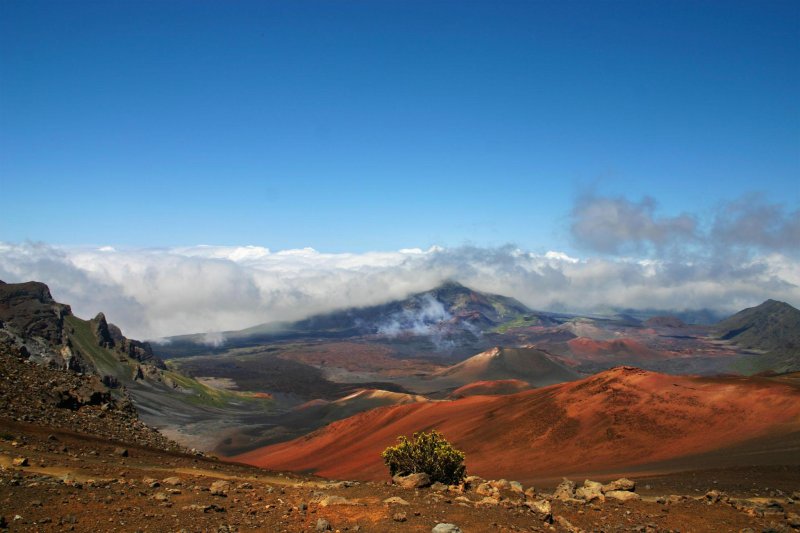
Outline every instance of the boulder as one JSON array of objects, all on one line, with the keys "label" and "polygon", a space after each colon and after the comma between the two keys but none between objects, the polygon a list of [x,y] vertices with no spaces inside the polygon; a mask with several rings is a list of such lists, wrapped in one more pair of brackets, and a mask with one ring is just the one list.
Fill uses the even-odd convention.
[{"label": "boulder", "polygon": [[563,478],[562,482],[557,486],[553,494],[553,497],[560,500],[570,500],[575,498],[575,483],[570,480],[566,478]]},{"label": "boulder", "polygon": [[596,500],[605,501],[602,490],[602,484],[597,482],[587,480],[584,481],[584,485],[575,491],[575,497],[579,499],[583,499],[589,502]]},{"label": "boulder", "polygon": [[620,501],[637,500],[642,499],[639,495],[633,492],[627,491],[610,491],[605,493],[605,497],[615,499]]},{"label": "boulder", "polygon": [[511,490],[511,484],[508,480],[504,479],[498,480],[493,480],[486,482],[491,486],[499,490]]},{"label": "boulder", "polygon": [[488,483],[481,483],[476,487],[475,492],[480,495],[491,497],[497,497],[499,494],[499,490]]},{"label": "boulder", "polygon": [[406,506],[410,503],[400,497],[394,496],[390,497],[383,500],[383,503],[387,505],[401,505]]},{"label": "boulder", "polygon": [[477,476],[468,476],[464,479],[463,484],[468,487],[475,486],[476,486],[484,482],[484,481],[481,477]]},{"label": "boulder", "polygon": [[328,521],[321,518],[317,520],[316,527],[316,531],[321,532],[327,531],[331,530],[331,527]]},{"label": "boulder", "polygon": [[425,473],[416,473],[404,476],[400,475],[396,475],[392,478],[394,483],[404,488],[413,489],[426,487],[431,485],[431,480],[429,475]]},{"label": "boulder", "polygon": [[538,515],[538,517],[544,521],[549,521],[552,517],[552,508],[550,503],[546,500],[542,499],[536,500],[529,500],[524,503],[533,512]]},{"label": "boulder", "polygon": [[602,490],[604,493],[614,491],[635,491],[635,482],[629,479],[625,478],[621,478],[616,480],[602,486]]},{"label": "boulder", "polygon": [[210,489],[210,494],[218,496],[227,496],[228,492],[230,489],[230,482],[226,480],[217,480],[211,484]]},{"label": "boulder", "polygon": [[481,500],[475,503],[476,507],[483,506],[495,506],[499,504],[499,499],[487,496]]},{"label": "boulder", "polygon": [[462,530],[454,524],[448,523],[440,523],[432,528],[431,533],[462,533]]},{"label": "boulder", "polygon": [[347,499],[343,497],[335,495],[328,495],[319,500],[319,507],[324,507],[338,505],[354,505],[354,503]]}]

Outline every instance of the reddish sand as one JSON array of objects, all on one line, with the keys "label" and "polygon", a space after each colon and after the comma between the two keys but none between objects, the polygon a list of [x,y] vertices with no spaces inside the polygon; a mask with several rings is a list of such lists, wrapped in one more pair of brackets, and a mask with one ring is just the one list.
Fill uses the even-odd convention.
[{"label": "reddish sand", "polygon": [[233,460],[273,469],[315,473],[330,478],[371,480],[386,479],[387,473],[379,454],[399,436],[435,428],[466,453],[468,472],[486,477],[529,481],[578,473],[615,471],[715,450],[759,437],[784,435],[800,429],[800,387],[763,378],[699,378],[672,376],[621,366],[585,379],[506,396],[474,396],[454,401],[420,403],[376,409],[334,423],[302,438],[237,455]]},{"label": "reddish sand", "polygon": [[506,395],[513,394],[532,388],[528,382],[517,379],[508,379],[506,380],[479,381],[462,386],[451,393],[449,397],[453,399],[479,395]]},{"label": "reddish sand", "polygon": [[575,356],[584,359],[594,361],[601,361],[617,359],[621,361],[633,361],[650,359],[660,357],[659,352],[653,350],[633,339],[625,338],[610,340],[596,340],[584,337],[580,337],[567,341],[570,350]]}]

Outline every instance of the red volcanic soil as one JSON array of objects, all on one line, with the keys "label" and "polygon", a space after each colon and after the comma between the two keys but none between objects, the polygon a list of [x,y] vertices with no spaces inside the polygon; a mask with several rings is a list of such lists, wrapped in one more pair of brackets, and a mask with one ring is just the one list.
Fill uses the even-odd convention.
[{"label": "red volcanic soil", "polygon": [[[236,456],[230,459],[272,469],[308,472],[339,479],[379,480],[388,477],[379,452],[396,441],[397,436],[436,428],[465,453],[468,472],[489,478],[505,478],[531,482],[566,475],[624,472],[643,467],[769,437],[776,443],[784,436],[800,430],[800,387],[763,378],[703,378],[672,376],[626,367],[619,367],[585,379],[506,396],[474,396],[454,401],[419,403],[377,409],[341,420],[303,437]],[[790,464],[798,463],[800,454],[789,454]],[[681,468],[679,462],[672,461],[676,470]]]},{"label": "red volcanic soil", "polygon": [[517,379],[508,379],[506,380],[479,381],[462,386],[451,393],[449,397],[453,399],[479,395],[506,395],[513,394],[532,388],[528,382]]},{"label": "red volcanic soil", "polygon": [[635,340],[626,338],[603,341],[604,340],[596,340],[584,337],[579,337],[566,342],[573,355],[582,359],[597,361],[611,359],[615,358],[627,361],[642,360],[656,358],[660,356],[658,352],[651,349]]}]

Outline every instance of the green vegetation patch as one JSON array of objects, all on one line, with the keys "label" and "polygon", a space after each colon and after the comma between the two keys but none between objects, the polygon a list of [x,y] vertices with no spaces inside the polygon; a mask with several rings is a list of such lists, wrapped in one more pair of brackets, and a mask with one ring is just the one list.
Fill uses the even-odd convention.
[{"label": "green vegetation patch", "polygon": [[397,475],[407,475],[417,473],[425,473],[429,475],[432,482],[439,482],[450,485],[461,483],[466,475],[466,468],[464,464],[465,454],[454,447],[447,441],[441,433],[434,430],[428,433],[424,432],[415,433],[411,439],[404,436],[398,437],[398,442],[396,446],[386,448],[382,453],[382,457],[392,476]]},{"label": "green vegetation patch", "polygon": [[88,357],[101,375],[113,375],[123,383],[131,381],[133,374],[133,367],[126,362],[120,360],[118,354],[99,345],[90,323],[74,316],[67,316],[65,319],[70,331],[69,337],[74,348],[83,355]]},{"label": "green vegetation patch", "polygon": [[537,317],[525,316],[521,316],[504,323],[492,329],[491,332],[501,334],[513,329],[538,325],[540,321]]}]

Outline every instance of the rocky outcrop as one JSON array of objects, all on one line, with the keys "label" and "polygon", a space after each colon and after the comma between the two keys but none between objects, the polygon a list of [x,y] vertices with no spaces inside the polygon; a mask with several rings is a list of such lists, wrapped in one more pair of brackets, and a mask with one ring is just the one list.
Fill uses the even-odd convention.
[{"label": "rocky outcrop", "polygon": [[415,473],[408,475],[396,475],[392,478],[394,483],[402,487],[411,489],[427,487],[431,485],[431,480],[429,475],[425,473]]},{"label": "rocky outcrop", "polygon": [[9,327],[23,337],[43,339],[53,344],[64,344],[64,317],[71,315],[70,307],[54,301],[47,285],[34,281],[15,284],[8,284],[0,281],[0,321],[5,329]]},{"label": "rocky outcrop", "polygon": [[115,342],[109,330],[109,326],[104,315],[101,311],[92,321],[94,333],[97,338],[99,346],[106,348],[114,348]]},{"label": "rocky outcrop", "polygon": [[118,327],[113,324],[108,324],[108,331],[114,343],[114,348],[125,356],[145,364],[148,364],[164,370],[166,366],[164,362],[154,354],[150,343],[126,338]]}]

